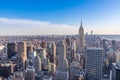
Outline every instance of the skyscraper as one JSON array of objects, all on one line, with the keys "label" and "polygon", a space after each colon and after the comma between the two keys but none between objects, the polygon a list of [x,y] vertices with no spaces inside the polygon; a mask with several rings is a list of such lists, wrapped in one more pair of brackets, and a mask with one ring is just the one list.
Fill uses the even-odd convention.
[{"label": "skyscraper", "polygon": [[103,58],[103,49],[101,48],[87,48],[86,53],[86,64],[87,76],[88,80],[101,80],[102,76],[102,72]]},{"label": "skyscraper", "polygon": [[37,72],[41,70],[41,58],[37,55],[33,60],[33,65],[35,69],[35,72]]},{"label": "skyscraper", "polygon": [[46,41],[42,41],[41,43],[41,47],[44,48],[46,48],[47,44],[47,42]]},{"label": "skyscraper", "polygon": [[115,53],[116,49],[116,41],[114,40],[112,40],[112,48],[114,51]]},{"label": "skyscraper", "polygon": [[7,50],[8,56],[7,54],[8,58],[11,58],[16,55],[17,48],[17,44],[15,43],[8,43],[7,46]]},{"label": "skyscraper", "polygon": [[18,50],[17,48],[18,53],[23,60],[24,61],[26,61],[27,57],[26,47],[26,43],[24,42],[19,42],[17,45]]},{"label": "skyscraper", "polygon": [[50,58],[50,62],[54,63],[55,65],[56,61],[56,46],[54,42],[52,42],[51,44],[50,42],[49,49],[50,55],[49,53]]},{"label": "skyscraper", "polygon": [[112,80],[120,80],[120,63],[112,63]]},{"label": "skyscraper", "polygon": [[67,35],[66,42],[67,45],[68,51],[71,45],[71,42],[68,36]]},{"label": "skyscraper", "polygon": [[33,51],[33,44],[31,43],[30,42],[28,46],[27,44],[27,58],[28,56],[29,52]]},{"label": "skyscraper", "polygon": [[55,74],[56,70],[56,65],[53,63],[51,63],[51,74]]},{"label": "skyscraper", "polygon": [[33,60],[35,57],[37,53],[35,52],[37,51],[32,51],[28,53],[28,59],[29,59]]},{"label": "skyscraper", "polygon": [[14,65],[13,64],[5,63],[0,63],[0,76],[3,76],[4,78],[8,78],[8,76],[14,73]]},{"label": "skyscraper", "polygon": [[85,42],[84,30],[82,25],[82,21],[81,20],[81,25],[79,29],[79,50],[80,52],[84,52]]},{"label": "skyscraper", "polygon": [[104,39],[102,41],[102,46],[105,52],[107,51],[107,46],[106,41],[108,40]]},{"label": "skyscraper", "polygon": [[39,48],[41,49],[36,49],[36,51],[38,55],[39,57],[40,55],[41,60],[48,58],[46,57],[47,53],[45,48]]},{"label": "skyscraper", "polygon": [[71,57],[73,60],[76,56],[76,39],[74,37],[71,42],[71,49],[72,47]]},{"label": "skyscraper", "polygon": [[25,72],[25,80],[35,80],[35,69],[31,66],[29,66]]},{"label": "skyscraper", "polygon": [[93,30],[91,30],[91,37],[93,34]]},{"label": "skyscraper", "polygon": [[59,47],[58,52],[59,52],[58,65],[58,70],[61,71],[67,71],[68,67],[68,62],[66,58],[66,51],[65,40],[63,40],[58,43]]}]

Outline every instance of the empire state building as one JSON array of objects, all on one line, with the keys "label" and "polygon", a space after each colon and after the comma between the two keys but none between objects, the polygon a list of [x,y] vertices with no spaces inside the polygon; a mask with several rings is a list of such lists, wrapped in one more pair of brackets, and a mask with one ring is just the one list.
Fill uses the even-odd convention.
[{"label": "empire state building", "polygon": [[82,54],[84,52],[85,42],[84,30],[82,25],[82,21],[81,20],[81,25],[79,29],[79,50]]}]

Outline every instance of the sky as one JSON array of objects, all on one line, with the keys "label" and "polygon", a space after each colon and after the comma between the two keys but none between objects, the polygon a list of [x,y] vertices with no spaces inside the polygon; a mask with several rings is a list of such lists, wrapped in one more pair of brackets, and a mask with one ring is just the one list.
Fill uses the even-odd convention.
[{"label": "sky", "polygon": [[93,30],[93,33],[96,34],[120,34],[120,0],[0,0],[0,35],[47,35],[58,34],[62,35],[63,34],[65,35],[78,34],[78,28],[79,30],[81,19],[82,21],[85,33],[88,32],[86,33],[90,34],[90,31]]}]

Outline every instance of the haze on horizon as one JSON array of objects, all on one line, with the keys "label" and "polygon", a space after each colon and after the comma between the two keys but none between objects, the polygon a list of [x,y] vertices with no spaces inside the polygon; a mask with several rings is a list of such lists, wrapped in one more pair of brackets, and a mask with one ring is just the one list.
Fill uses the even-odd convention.
[{"label": "haze on horizon", "polygon": [[92,29],[94,33],[95,34],[120,34],[120,10],[120,0],[58,0],[60,1],[52,0],[34,0],[28,1],[22,0],[18,1],[14,0],[2,0],[4,1],[0,1],[0,35],[40,35],[63,34],[78,34],[78,30],[80,26],[81,19],[82,19],[83,25],[85,32],[91,33],[90,32]]}]

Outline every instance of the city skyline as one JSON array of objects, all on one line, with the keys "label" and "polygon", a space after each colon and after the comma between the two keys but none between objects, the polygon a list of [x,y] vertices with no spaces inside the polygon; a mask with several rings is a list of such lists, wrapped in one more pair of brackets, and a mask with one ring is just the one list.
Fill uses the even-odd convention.
[{"label": "city skyline", "polygon": [[68,0],[54,1],[55,0],[49,1],[50,0],[42,1],[24,1],[19,1],[19,2],[14,0],[10,1],[6,0],[7,1],[1,1],[0,4],[1,5],[0,10],[0,35],[53,35],[51,34],[59,35],[57,34],[64,35],[71,35],[78,34],[78,30],[80,26],[81,18],[83,22],[83,26],[85,30],[85,34],[87,31],[90,35],[90,31],[93,30],[93,33],[96,34],[120,34],[119,29],[120,11],[119,12],[120,4],[119,6],[120,1],[119,0],[113,1],[115,0],[105,0],[107,1],[101,0],[91,0],[93,1],[87,0],[78,0],[74,1],[72,0],[66,1]]}]

